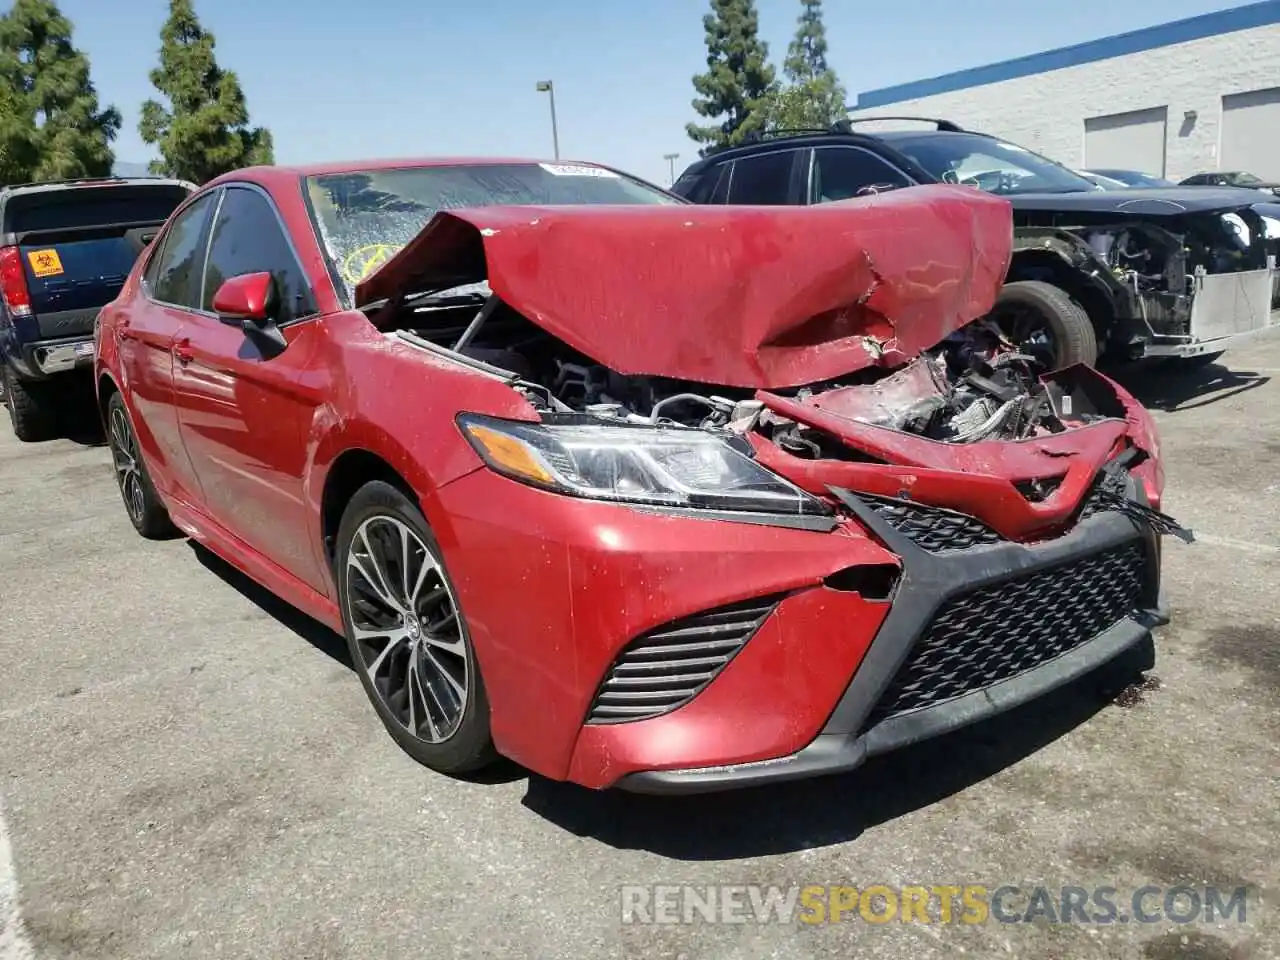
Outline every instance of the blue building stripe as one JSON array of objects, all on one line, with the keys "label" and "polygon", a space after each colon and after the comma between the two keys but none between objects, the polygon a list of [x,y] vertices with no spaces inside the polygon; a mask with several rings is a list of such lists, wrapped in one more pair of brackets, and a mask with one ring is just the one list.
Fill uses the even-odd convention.
[{"label": "blue building stripe", "polygon": [[861,110],[1042,73],[1247,29],[1280,23],[1280,0],[1263,1],[1083,43],[926,79],[859,93],[853,109]]}]

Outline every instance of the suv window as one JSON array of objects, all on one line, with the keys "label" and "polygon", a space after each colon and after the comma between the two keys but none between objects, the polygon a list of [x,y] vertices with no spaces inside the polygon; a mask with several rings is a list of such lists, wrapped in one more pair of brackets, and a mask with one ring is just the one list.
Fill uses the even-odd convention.
[{"label": "suv window", "polygon": [[796,150],[782,150],[760,155],[738,159],[734,163],[731,182],[728,191],[728,204],[765,205],[787,205],[790,201],[791,171]]},{"label": "suv window", "polygon": [[911,186],[912,182],[903,174],[881,158],[861,147],[845,146],[828,146],[815,149],[811,181],[811,202],[820,203],[844,200],[874,192]]},{"label": "suv window", "polygon": [[210,312],[216,291],[225,280],[248,273],[269,272],[276,278],[282,307],[279,322],[283,323],[315,312],[306,275],[299,266],[272,206],[262,195],[248,188],[228,187],[213,227],[204,287],[203,308]]},{"label": "suv window", "polygon": [[203,265],[205,226],[216,194],[215,190],[201,197],[179,215],[166,233],[163,247],[148,266],[146,278],[152,295],[156,300],[173,305],[200,309],[200,282]]}]

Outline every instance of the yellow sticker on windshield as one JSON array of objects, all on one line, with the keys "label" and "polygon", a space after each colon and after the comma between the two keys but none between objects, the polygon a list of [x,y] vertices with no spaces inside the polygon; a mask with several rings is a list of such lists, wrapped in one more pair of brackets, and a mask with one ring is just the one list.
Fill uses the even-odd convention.
[{"label": "yellow sticker on windshield", "polygon": [[64,274],[64,269],[57,251],[53,249],[30,251],[27,256],[34,276],[39,278]]},{"label": "yellow sticker on windshield", "polygon": [[342,267],[342,274],[348,283],[357,284],[381,267],[398,252],[398,247],[388,244],[373,244],[356,249],[345,257]]}]

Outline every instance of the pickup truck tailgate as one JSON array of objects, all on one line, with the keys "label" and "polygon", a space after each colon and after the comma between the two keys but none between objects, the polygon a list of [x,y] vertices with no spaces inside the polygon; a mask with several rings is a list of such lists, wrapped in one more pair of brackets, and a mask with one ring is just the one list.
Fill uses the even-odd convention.
[{"label": "pickup truck tailgate", "polygon": [[32,310],[42,340],[91,333],[98,311],[117,296],[136,259],[149,244],[174,208],[188,196],[185,190],[173,186],[119,185],[74,188],[54,193],[27,195],[10,201],[10,208],[19,198],[23,203],[16,209],[6,209],[5,239],[17,242],[25,272]]}]

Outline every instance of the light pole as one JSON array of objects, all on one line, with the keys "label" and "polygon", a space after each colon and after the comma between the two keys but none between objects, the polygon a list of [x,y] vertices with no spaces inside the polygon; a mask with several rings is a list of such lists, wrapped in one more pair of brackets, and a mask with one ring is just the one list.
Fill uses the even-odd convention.
[{"label": "light pole", "polygon": [[663,155],[663,159],[667,160],[669,164],[669,185],[674,185],[674,161],[679,157],[679,153],[668,153]]},{"label": "light pole", "polygon": [[551,120],[553,139],[554,159],[560,160],[554,90],[553,83],[551,80],[537,81],[536,88],[538,92],[544,92],[549,94]]}]

